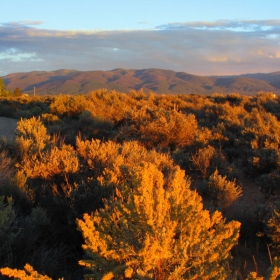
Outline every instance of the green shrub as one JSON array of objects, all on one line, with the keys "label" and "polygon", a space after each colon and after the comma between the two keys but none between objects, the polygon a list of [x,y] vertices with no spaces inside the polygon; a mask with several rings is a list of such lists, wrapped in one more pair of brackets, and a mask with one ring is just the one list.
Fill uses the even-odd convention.
[{"label": "green shrub", "polygon": [[5,198],[4,196],[0,196],[0,261],[1,265],[5,264],[6,265],[12,262],[13,258],[13,255],[12,246],[19,232],[19,229],[15,226],[16,214],[13,208],[13,201],[11,197],[9,198]]}]

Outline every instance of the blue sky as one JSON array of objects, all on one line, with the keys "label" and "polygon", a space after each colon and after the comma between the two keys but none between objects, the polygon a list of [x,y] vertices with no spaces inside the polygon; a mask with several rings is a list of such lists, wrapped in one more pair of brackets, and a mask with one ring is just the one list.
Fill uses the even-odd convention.
[{"label": "blue sky", "polygon": [[10,0],[1,3],[0,31],[0,77],[15,72],[27,72],[37,70],[47,71],[61,69],[92,70],[109,70],[117,68],[135,69],[152,68],[161,68],[201,75],[221,75],[280,71],[280,1],[270,0],[263,1],[255,0],[160,0],[98,0],[61,0],[53,1],[39,0]]}]

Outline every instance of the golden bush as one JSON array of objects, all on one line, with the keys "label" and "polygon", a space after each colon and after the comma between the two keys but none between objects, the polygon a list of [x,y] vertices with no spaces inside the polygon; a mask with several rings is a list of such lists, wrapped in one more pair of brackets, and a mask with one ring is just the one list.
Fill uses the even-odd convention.
[{"label": "golden bush", "polygon": [[203,210],[201,199],[196,192],[190,190],[190,181],[186,179],[184,172],[177,167],[170,171],[169,176],[165,179],[162,173],[154,164],[146,163],[131,177],[118,186],[113,197],[105,202],[105,207],[91,215],[85,214],[82,220],[77,220],[78,228],[82,233],[85,243],[83,247],[88,259],[80,261],[80,264],[88,268],[92,273],[85,278],[102,279],[123,279],[127,278],[138,279],[227,279],[228,273],[226,264],[230,256],[230,250],[238,241],[240,223],[235,221],[225,222],[220,212],[216,212],[211,215],[207,210]]},{"label": "golden bush", "polygon": [[207,188],[207,192],[214,201],[215,204],[220,206],[223,208],[225,208],[229,206],[238,198],[242,195],[242,189],[241,187],[237,185],[235,181],[228,181],[226,176],[222,176],[218,174],[218,170],[216,168],[216,171],[211,175],[209,179]]},{"label": "golden bush", "polygon": [[40,118],[33,117],[29,119],[22,119],[18,122],[17,129],[16,133],[17,133],[16,141],[18,146],[19,153],[24,157],[27,155],[36,155],[41,156],[41,153],[46,146],[50,139],[50,136],[48,135],[46,127],[43,124]]},{"label": "golden bush", "polygon": [[204,179],[205,178],[207,177],[207,172],[209,168],[211,163],[211,159],[212,159],[215,153],[215,148],[209,145],[209,146],[202,148],[199,149],[196,153],[191,155],[191,160],[193,164],[195,169],[201,172],[201,173]]}]

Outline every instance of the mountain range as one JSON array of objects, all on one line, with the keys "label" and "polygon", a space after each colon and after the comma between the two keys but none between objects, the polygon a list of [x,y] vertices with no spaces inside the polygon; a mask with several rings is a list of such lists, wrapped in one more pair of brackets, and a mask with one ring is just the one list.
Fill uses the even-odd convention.
[{"label": "mountain range", "polygon": [[6,87],[12,90],[18,86],[23,93],[33,95],[35,87],[36,95],[80,94],[89,92],[97,89],[104,88],[126,93],[132,90],[138,90],[142,89],[146,92],[151,92],[166,94],[194,94],[231,93],[238,93],[242,95],[254,95],[260,92],[273,92],[280,96],[280,71],[271,73],[266,73],[246,74],[231,76],[202,76],[194,75],[183,72],[177,72],[169,70],[157,69],[146,69],[138,70],[132,69],[128,70],[124,69],[116,69],[108,71],[82,71],[61,69],[54,71],[37,71],[21,73],[13,73],[6,76],[2,77]]}]

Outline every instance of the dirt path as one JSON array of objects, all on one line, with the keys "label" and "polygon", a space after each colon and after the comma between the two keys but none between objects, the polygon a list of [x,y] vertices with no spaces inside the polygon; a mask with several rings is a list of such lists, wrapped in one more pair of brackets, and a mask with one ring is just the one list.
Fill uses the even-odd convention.
[{"label": "dirt path", "polygon": [[15,137],[15,130],[17,126],[17,120],[9,118],[4,117],[0,117],[0,138],[5,137],[3,138],[12,139]]}]

